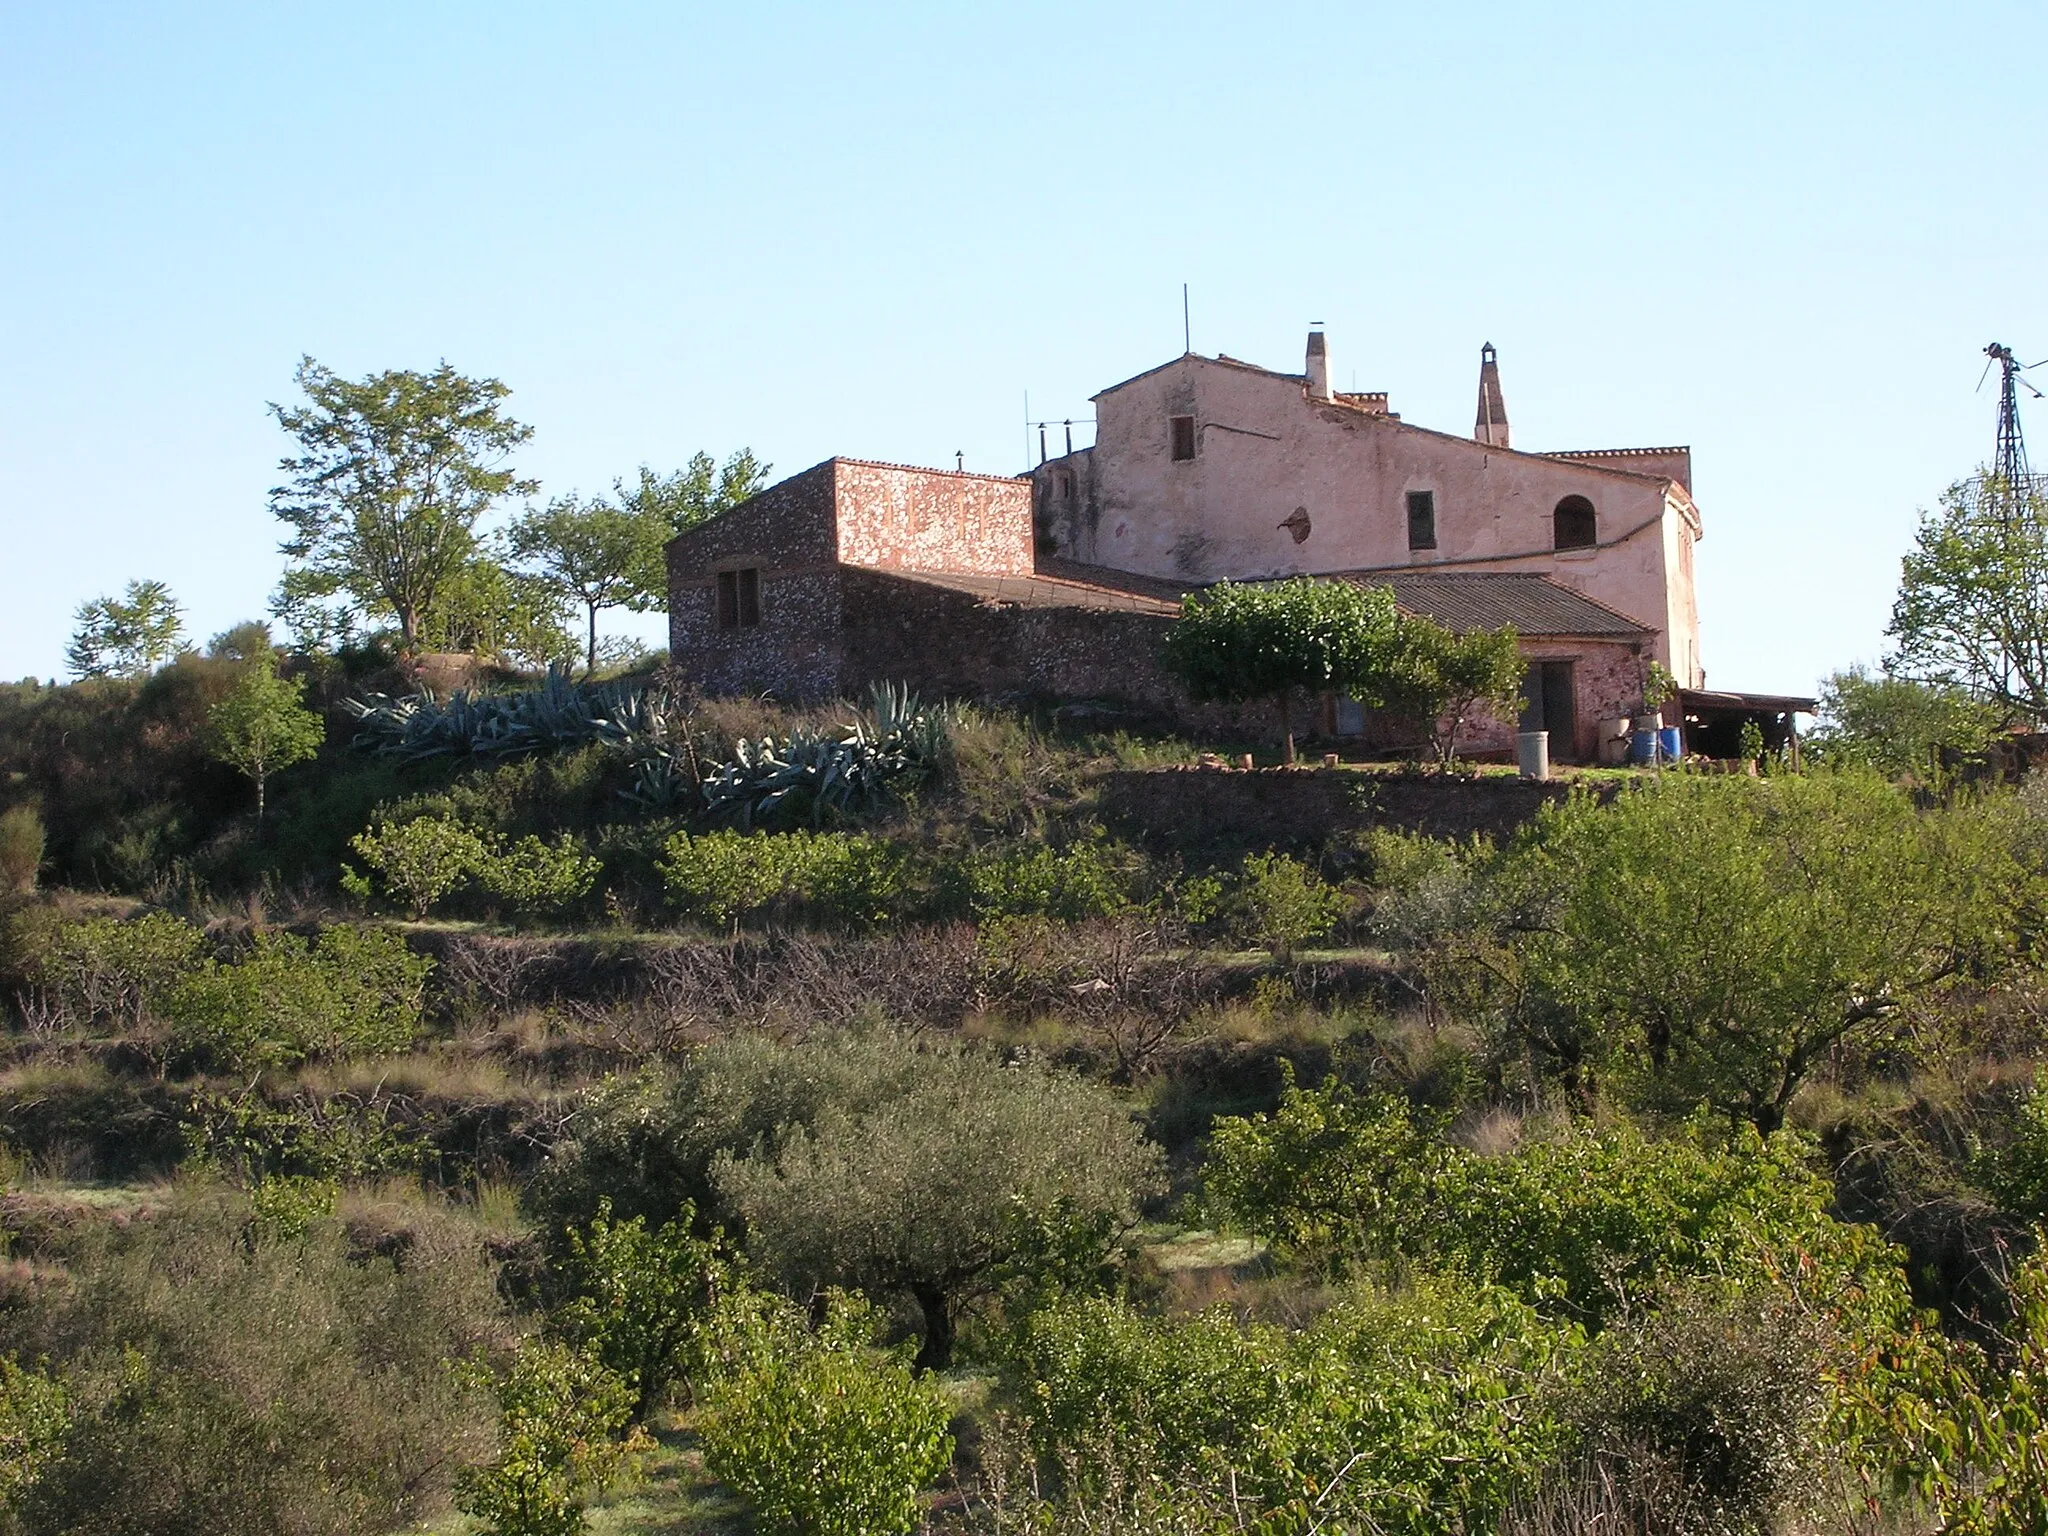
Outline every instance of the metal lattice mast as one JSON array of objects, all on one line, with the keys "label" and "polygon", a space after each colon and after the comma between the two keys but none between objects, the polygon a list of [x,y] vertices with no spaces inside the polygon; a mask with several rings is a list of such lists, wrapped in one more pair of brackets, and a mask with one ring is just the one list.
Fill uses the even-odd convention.
[{"label": "metal lattice mast", "polygon": [[1994,343],[1985,348],[1985,354],[1999,365],[2001,372],[2000,406],[1996,450],[1993,467],[2007,497],[2016,497],[2028,487],[2028,467],[2017,403],[2021,367],[2010,347]]}]

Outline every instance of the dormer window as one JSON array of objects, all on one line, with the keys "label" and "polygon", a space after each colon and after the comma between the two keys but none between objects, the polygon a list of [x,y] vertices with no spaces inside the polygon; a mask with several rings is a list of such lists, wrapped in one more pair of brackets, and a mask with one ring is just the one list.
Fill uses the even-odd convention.
[{"label": "dormer window", "polygon": [[1177,415],[1170,417],[1171,439],[1171,460],[1176,461],[1192,461],[1196,455],[1196,429],[1195,418],[1191,415]]}]

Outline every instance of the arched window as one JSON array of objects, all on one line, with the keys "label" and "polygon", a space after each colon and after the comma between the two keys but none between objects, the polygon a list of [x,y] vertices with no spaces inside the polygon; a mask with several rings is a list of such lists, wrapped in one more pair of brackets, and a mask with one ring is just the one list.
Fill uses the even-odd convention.
[{"label": "arched window", "polygon": [[1583,496],[1571,495],[1561,500],[1554,509],[1554,549],[1561,550],[1595,547],[1598,543],[1596,513],[1593,504]]}]

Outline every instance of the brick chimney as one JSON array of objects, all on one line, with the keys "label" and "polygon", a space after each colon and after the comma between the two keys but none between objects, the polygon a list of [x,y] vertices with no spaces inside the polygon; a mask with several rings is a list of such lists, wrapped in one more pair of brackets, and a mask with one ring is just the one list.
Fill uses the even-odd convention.
[{"label": "brick chimney", "polygon": [[1477,412],[1474,433],[1475,441],[1502,448],[1510,447],[1510,430],[1500,381],[1495,348],[1489,343],[1483,345]]},{"label": "brick chimney", "polygon": [[1332,398],[1328,358],[1324,334],[1318,321],[1309,333],[1307,340],[1305,373],[1307,394],[1312,399],[1327,401]]}]

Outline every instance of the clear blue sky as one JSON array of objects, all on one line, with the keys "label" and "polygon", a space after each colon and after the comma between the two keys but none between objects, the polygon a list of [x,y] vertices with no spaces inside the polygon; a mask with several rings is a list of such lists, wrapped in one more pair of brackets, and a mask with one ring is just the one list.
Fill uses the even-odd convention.
[{"label": "clear blue sky", "polygon": [[[1084,414],[1090,393],[1179,352],[1181,282],[1192,285],[1194,347],[1294,369],[1308,320],[1327,321],[1338,386],[1386,390],[1409,421],[1469,431],[1480,343],[1498,345],[1518,447],[1691,443],[1707,532],[1699,572],[1710,683],[1801,690],[1838,665],[1875,658],[1914,513],[1990,453],[1996,400],[1974,391],[1989,340],[2048,357],[2038,73],[2048,22],[2039,4],[1031,5],[356,4],[316,6],[0,2],[0,676],[55,675],[76,605],[142,575],[170,583],[200,638],[263,610],[280,565],[265,498],[283,443],[264,402],[286,399],[302,352],[345,373],[449,363],[506,380],[535,436],[520,464],[552,493],[746,444],[787,472],[835,453],[1008,472],[1024,467],[1023,411]],[[2048,409],[2033,410],[2038,458],[2048,458]]]}]

